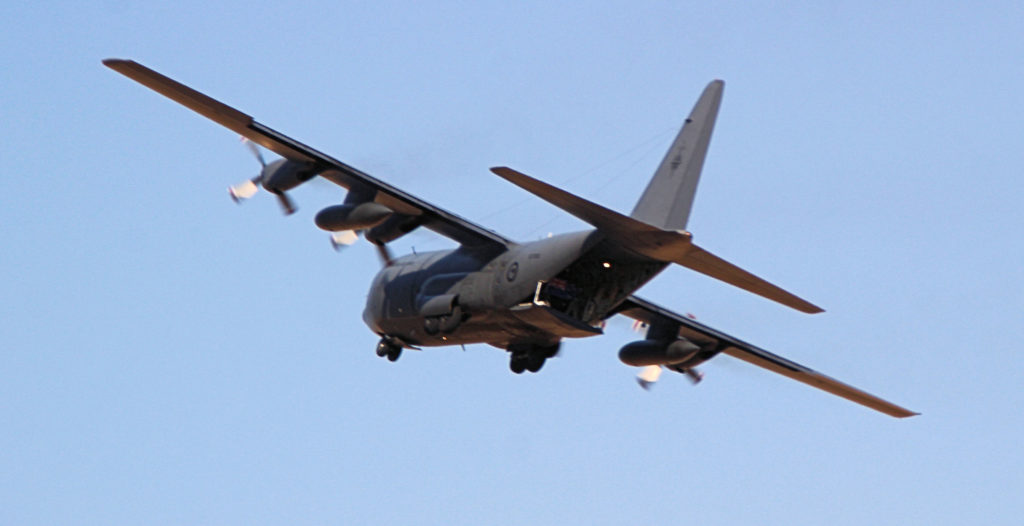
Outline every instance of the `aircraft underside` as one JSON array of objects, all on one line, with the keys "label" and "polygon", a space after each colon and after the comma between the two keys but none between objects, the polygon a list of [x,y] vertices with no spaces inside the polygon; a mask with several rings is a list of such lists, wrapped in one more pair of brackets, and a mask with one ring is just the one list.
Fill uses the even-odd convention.
[{"label": "aircraft underside", "polygon": [[[376,278],[369,294],[364,319],[370,328],[382,336],[376,353],[395,361],[403,348],[411,348],[484,343],[510,351],[510,368],[515,372],[538,371],[546,359],[556,354],[563,339],[602,335],[603,321],[634,291],[659,273],[666,265],[620,249],[591,230],[520,246],[487,262],[467,263],[474,260],[468,254],[458,255],[458,251],[408,256],[395,262],[397,269],[384,269]],[[549,249],[565,250],[576,246],[583,254],[561,269],[540,264]],[[518,280],[523,294],[515,296],[501,293]],[[436,281],[445,283],[435,291],[430,290]]]}]

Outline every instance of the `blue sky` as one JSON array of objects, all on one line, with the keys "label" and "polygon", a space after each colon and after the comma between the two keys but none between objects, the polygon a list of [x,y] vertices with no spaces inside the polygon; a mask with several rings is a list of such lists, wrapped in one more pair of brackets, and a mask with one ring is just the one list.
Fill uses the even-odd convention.
[{"label": "blue sky", "polygon": [[[1024,363],[1020,351],[1024,290],[1022,214],[1024,9],[1015,3],[789,3],[601,3],[555,6],[544,3],[310,3],[300,8],[247,2],[144,4],[110,1],[94,4],[46,3],[0,5],[0,151],[5,159],[0,215],[0,524],[602,524],[691,522],[718,524],[1017,524],[1024,487]],[[623,321],[598,338],[569,342],[539,375],[511,375],[504,352],[485,346],[408,352],[394,365],[373,355],[376,338],[360,321],[366,290],[379,262],[367,244],[336,254],[311,220],[316,211],[343,198],[342,190],[313,184],[293,192],[300,212],[285,219],[267,196],[235,207],[223,189],[254,174],[258,166],[231,133],[101,66],[103,57],[134,58],[409,192],[522,241],[584,225],[487,172],[489,166],[508,165],[619,210],[630,210],[682,120],[709,79],[725,79],[725,96],[690,223],[697,243],[827,308],[827,313],[809,317],[677,267],[666,271],[640,293],[734,335],[915,410],[923,416],[898,421],[724,356],[708,364],[699,388],[675,374],[643,393],[615,352],[635,336]],[[396,251],[443,249],[448,241],[419,231],[395,243]]]}]

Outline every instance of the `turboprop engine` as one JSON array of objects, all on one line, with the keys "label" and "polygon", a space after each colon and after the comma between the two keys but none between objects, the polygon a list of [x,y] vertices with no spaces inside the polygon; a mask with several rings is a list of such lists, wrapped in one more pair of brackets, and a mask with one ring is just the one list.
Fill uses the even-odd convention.
[{"label": "turboprop engine", "polygon": [[267,190],[275,194],[284,192],[295,188],[311,176],[309,168],[306,163],[285,159],[278,159],[268,164],[261,172],[261,185]]},{"label": "turboprop engine", "polygon": [[407,233],[419,225],[419,218],[395,213],[392,209],[382,204],[367,200],[357,191],[350,193],[348,202],[323,209],[315,216],[315,223],[321,229],[332,232],[331,241],[336,250],[353,243],[358,239],[358,233],[362,232],[365,238],[378,247],[382,261],[389,265],[392,258],[385,245],[389,242]]},{"label": "turboprop engine", "polygon": [[643,340],[630,343],[621,348],[619,355],[620,360],[626,364],[640,367],[656,365],[692,366],[704,361],[703,359],[695,360],[702,349],[692,342],[684,338],[679,338],[671,341],[651,340]]},{"label": "turboprop engine", "polygon": [[260,186],[277,197],[283,210],[286,215],[294,213],[296,209],[295,205],[285,193],[317,175],[308,163],[287,159],[280,159],[267,163],[258,147],[250,141],[245,141],[261,166],[260,173],[254,178],[232,186],[228,188],[231,198],[237,203],[249,198],[257,193]]},{"label": "turboprop engine", "polygon": [[701,381],[703,374],[696,370],[696,366],[711,358],[716,352],[709,349],[703,349],[696,344],[682,337],[670,340],[658,339],[648,339],[627,344],[620,350],[619,355],[620,360],[628,365],[637,366],[644,368],[637,377],[638,384],[645,389],[649,389],[659,378],[663,367],[684,374],[695,384]]},{"label": "turboprop engine", "polygon": [[319,212],[315,218],[315,222],[318,227],[329,232],[336,232],[348,230],[361,230],[370,228],[380,224],[393,214],[392,210],[386,206],[373,202],[364,202],[362,203],[349,203],[327,207]]}]

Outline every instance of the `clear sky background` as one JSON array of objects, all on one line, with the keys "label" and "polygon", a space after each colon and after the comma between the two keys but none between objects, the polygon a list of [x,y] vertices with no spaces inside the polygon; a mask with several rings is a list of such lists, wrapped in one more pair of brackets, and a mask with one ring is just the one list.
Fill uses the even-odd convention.
[{"label": "clear sky background", "polygon": [[[3,165],[0,223],[0,524],[1019,524],[1024,492],[1024,329],[1023,169],[1024,11],[1019,2],[777,3],[463,3],[321,2],[293,8],[250,2],[179,2],[159,6],[113,0],[93,3],[7,2],[0,6],[0,151]],[[224,188],[255,174],[258,166],[232,133],[102,66],[103,57],[134,58],[405,190],[516,239],[529,240],[585,225],[487,172],[505,164],[628,213],[706,82],[724,78],[726,92],[689,227],[700,245],[823,306],[826,314],[806,316],[681,268],[668,269],[640,294],[751,342],[924,414],[904,421],[888,417],[725,356],[708,364],[700,387],[672,374],[644,393],[615,353],[638,335],[614,322],[603,337],[573,341],[537,375],[512,375],[504,352],[484,345],[408,352],[394,365],[374,355],[377,338],[360,321],[366,290],[380,263],[365,242],[337,255],[311,220],[319,208],[342,200],[343,190],[313,183],[294,192],[300,211],[286,219],[267,195],[235,207]],[[398,253],[451,246],[431,232],[418,232],[393,244]]]}]

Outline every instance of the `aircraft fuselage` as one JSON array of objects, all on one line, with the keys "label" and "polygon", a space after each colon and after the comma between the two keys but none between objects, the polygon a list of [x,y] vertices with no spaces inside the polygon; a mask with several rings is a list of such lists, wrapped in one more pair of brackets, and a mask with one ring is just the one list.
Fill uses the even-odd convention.
[{"label": "aircraft fuselage", "polygon": [[592,230],[560,235],[537,241],[512,245],[498,254],[463,247],[453,250],[408,255],[395,260],[379,272],[371,285],[363,318],[372,331],[408,346],[435,346],[475,343],[487,343],[504,348],[517,344],[554,345],[563,338],[601,335],[600,323],[621,301],[664,268],[665,264],[616,249],[605,242],[602,233]]}]

